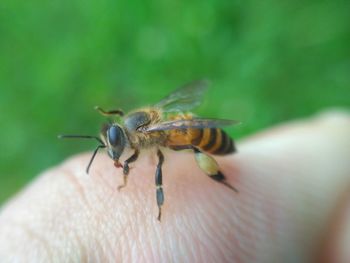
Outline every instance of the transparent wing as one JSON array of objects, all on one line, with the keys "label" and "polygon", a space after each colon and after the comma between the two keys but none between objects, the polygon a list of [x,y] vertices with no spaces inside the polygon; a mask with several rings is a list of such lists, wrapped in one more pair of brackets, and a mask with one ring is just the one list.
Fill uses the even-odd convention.
[{"label": "transparent wing", "polygon": [[192,82],[185,85],[176,90],[172,93],[156,104],[154,106],[161,109],[166,112],[181,111],[187,111],[197,106],[201,103],[204,93],[207,89],[209,84],[209,80],[198,80],[193,82]]},{"label": "transparent wing", "polygon": [[196,118],[192,119],[184,120],[186,119],[170,121],[155,124],[145,128],[145,132],[161,131],[166,130],[175,130],[193,128],[212,128],[225,126],[236,125],[240,123],[241,122],[233,120],[217,119],[200,118]]}]

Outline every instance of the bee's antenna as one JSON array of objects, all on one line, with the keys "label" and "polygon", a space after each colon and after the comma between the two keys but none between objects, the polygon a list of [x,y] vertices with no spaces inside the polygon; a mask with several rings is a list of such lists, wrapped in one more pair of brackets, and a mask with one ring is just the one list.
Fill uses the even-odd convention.
[{"label": "bee's antenna", "polygon": [[92,156],[86,169],[86,172],[88,175],[90,167],[99,149],[104,148],[106,148],[106,145],[98,145],[96,149],[94,151]]},{"label": "bee's antenna", "polygon": [[67,138],[75,138],[90,139],[95,139],[103,145],[105,145],[103,141],[98,137],[97,136],[81,135],[58,135],[59,140],[60,139]]},{"label": "bee's antenna", "polygon": [[86,172],[88,175],[90,167],[99,149],[104,148],[106,148],[106,146],[102,140],[98,137],[97,136],[79,135],[58,135],[59,140],[60,139],[67,138],[72,139],[70,138],[76,139],[74,138],[91,139],[95,139],[101,144],[97,146],[97,147],[94,151],[92,156],[86,169]]},{"label": "bee's antenna", "polygon": [[95,106],[94,109],[98,111],[99,111],[99,113],[105,116],[117,115],[121,117],[124,116],[124,112],[120,109],[112,110],[107,111],[98,106]]}]

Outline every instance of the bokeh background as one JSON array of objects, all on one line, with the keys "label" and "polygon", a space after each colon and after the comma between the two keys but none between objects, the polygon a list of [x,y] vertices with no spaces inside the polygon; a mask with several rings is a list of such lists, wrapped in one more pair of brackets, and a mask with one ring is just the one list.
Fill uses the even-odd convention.
[{"label": "bokeh background", "polygon": [[56,135],[60,133],[97,134],[104,118],[93,110],[93,106],[128,109],[154,103],[179,85],[192,80],[205,77],[213,82],[203,105],[198,109],[199,115],[242,120],[243,124],[227,130],[237,139],[278,123],[310,115],[329,107],[350,107],[350,1],[325,1],[308,0],[302,1],[255,0],[239,1],[235,0],[177,1],[104,0],[98,1],[61,0],[39,1],[2,0],[0,4],[0,113],[1,118],[0,141],[0,204],[44,169],[57,164],[72,154],[94,149],[95,141],[58,141]]}]

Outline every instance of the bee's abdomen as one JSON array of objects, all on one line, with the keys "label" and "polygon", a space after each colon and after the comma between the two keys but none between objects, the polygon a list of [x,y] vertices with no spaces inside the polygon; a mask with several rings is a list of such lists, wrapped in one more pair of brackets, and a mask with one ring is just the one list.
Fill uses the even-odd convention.
[{"label": "bee's abdomen", "polygon": [[235,146],[233,140],[222,130],[218,128],[205,128],[198,131],[191,141],[192,145],[196,146],[202,150],[209,153],[217,155],[224,155],[229,154],[235,152]]}]

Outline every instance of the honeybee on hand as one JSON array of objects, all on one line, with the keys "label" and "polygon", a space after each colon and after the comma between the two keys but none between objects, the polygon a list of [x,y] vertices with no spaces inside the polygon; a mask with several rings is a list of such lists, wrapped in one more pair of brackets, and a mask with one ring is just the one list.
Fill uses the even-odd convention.
[{"label": "honeybee on hand", "polygon": [[[236,151],[233,140],[219,127],[237,124],[237,121],[231,120],[200,118],[188,111],[199,105],[208,86],[208,82],[204,80],[199,80],[183,86],[175,91],[153,106],[142,108],[131,112],[125,115],[122,110],[117,110],[105,111],[99,107],[95,107],[102,115],[109,116],[117,115],[122,118],[120,123],[115,122],[104,124],[101,129],[100,138],[96,136],[74,135],[60,135],[59,138],[80,138],[95,139],[100,143],[95,150],[85,171],[88,173],[91,165],[99,149],[106,148],[108,154],[113,161],[115,166],[123,168],[123,184],[118,187],[118,190],[126,186],[129,172],[129,164],[136,161],[139,155],[140,150],[150,148],[157,148],[158,162],[155,175],[157,204],[159,209],[158,220],[161,220],[161,207],[164,202],[164,195],[162,185],[162,165],[164,161],[164,156],[160,148],[166,147],[176,151],[190,149],[194,152],[196,161],[201,170],[212,179],[221,183],[237,193],[238,191],[225,180],[225,176],[220,172],[218,164],[210,155],[225,155],[234,153]],[[119,160],[122,154],[126,148],[130,148],[135,152],[121,164]]]}]

